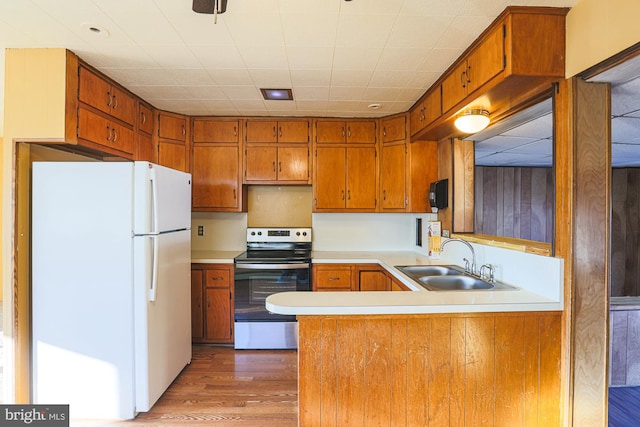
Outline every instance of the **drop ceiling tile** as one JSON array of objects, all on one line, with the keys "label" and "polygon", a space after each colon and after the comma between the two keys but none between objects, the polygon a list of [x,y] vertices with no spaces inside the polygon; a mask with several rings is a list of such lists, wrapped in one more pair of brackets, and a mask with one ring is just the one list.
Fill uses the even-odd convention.
[{"label": "drop ceiling tile", "polygon": [[489,26],[493,19],[489,17],[469,16],[457,16],[451,23],[438,40],[434,47],[442,49],[465,49],[481,34],[483,30]]},{"label": "drop ceiling tile", "polygon": [[613,143],[612,146],[612,166],[617,167],[640,167],[640,144],[627,145],[625,144],[617,144]]},{"label": "drop ceiling tile", "polygon": [[503,151],[506,153],[529,154],[536,155],[549,156],[553,156],[553,144],[551,139],[541,139],[528,144],[521,145],[517,147]]},{"label": "drop ceiling tile", "polygon": [[329,86],[299,86],[294,89],[294,99],[298,101],[327,101],[329,98]]},{"label": "drop ceiling tile", "polygon": [[187,93],[189,97],[198,100],[227,100],[227,97],[223,91],[219,87],[215,86],[182,86],[181,88]]},{"label": "drop ceiling tile", "polygon": [[482,0],[468,0],[465,4],[463,9],[459,12],[465,15],[474,16],[481,16],[494,17],[499,15],[507,6],[518,3],[511,0],[494,0],[490,1]]},{"label": "drop ceiling tile", "polygon": [[553,118],[552,114],[546,114],[536,119],[523,124],[514,129],[504,132],[503,135],[517,137],[519,136],[535,138],[539,139],[552,137],[553,133]]},{"label": "drop ceiling tile", "polygon": [[153,103],[154,101],[159,100],[185,100],[189,99],[187,92],[182,86],[174,85],[176,86],[131,86],[132,90],[137,90],[137,88],[146,88],[141,90],[146,94],[145,99]]},{"label": "drop ceiling tile", "polygon": [[376,69],[379,70],[391,70],[414,71],[418,70],[424,60],[424,58],[430,50],[426,48],[384,48],[380,57]]},{"label": "drop ceiling tile", "polygon": [[476,157],[476,165],[483,166],[519,166],[523,167],[528,166],[552,166],[552,157],[538,156],[534,157],[529,154],[501,153],[497,153],[484,157]]},{"label": "drop ceiling tile", "polygon": [[264,103],[268,111],[295,111],[295,102],[286,100],[265,100]]},{"label": "drop ceiling tile", "polygon": [[483,152],[500,152],[513,149],[525,145],[532,143],[538,140],[537,138],[519,137],[498,135],[483,141],[475,143],[476,150],[479,150]]},{"label": "drop ceiling tile", "polygon": [[[102,70],[119,68],[123,70],[123,73],[128,74],[128,72],[124,69],[157,68],[161,67],[140,47],[135,45],[109,45],[101,46],[98,50],[94,47],[87,49],[79,49],[71,50],[75,53],[82,59],[86,61],[90,64]],[[126,82],[119,82],[124,84]]]},{"label": "drop ceiling tile", "polygon": [[226,115],[230,115],[232,113],[237,113],[237,109],[235,105],[229,100],[214,100],[212,101],[210,100],[206,102],[207,110],[210,114]]},{"label": "drop ceiling tile", "polygon": [[233,46],[220,46],[198,45],[193,45],[189,48],[194,54],[205,69],[227,68],[234,69],[245,69],[245,64],[237,48]]},{"label": "drop ceiling tile", "polygon": [[128,87],[129,85],[134,86],[157,85],[177,85],[177,82],[173,76],[165,71],[167,70],[156,68],[158,69],[116,69],[108,71],[114,73],[121,74],[122,78],[118,81]]},{"label": "drop ceiling tile", "polygon": [[636,117],[614,117],[611,122],[611,138],[613,143],[619,143],[640,138],[640,118]]},{"label": "drop ceiling tile", "polygon": [[400,90],[396,101],[401,101],[415,103],[424,93],[424,89],[420,88],[407,88]]},{"label": "drop ceiling tile", "polygon": [[198,14],[194,13],[191,15],[169,15],[167,18],[178,34],[181,40],[188,45],[230,46],[235,46],[232,36],[224,22],[219,19],[217,24],[215,24],[212,15]]},{"label": "drop ceiling tile", "polygon": [[411,78],[408,81],[406,85],[407,88],[416,89],[422,89],[423,93],[434,84],[436,80],[440,77],[441,73],[437,72],[415,72]]},{"label": "drop ceiling tile", "polygon": [[313,70],[295,70],[291,70],[291,81],[294,86],[321,85],[325,86],[329,86],[331,79],[331,69]]},{"label": "drop ceiling tile", "polygon": [[371,78],[372,72],[367,69],[362,70],[354,69],[338,69],[334,68],[331,75],[331,86],[367,86]]},{"label": "drop ceiling tile", "polygon": [[212,77],[218,85],[225,86],[240,86],[253,84],[249,71],[243,68],[235,69],[219,68],[217,69],[208,69],[207,71]]},{"label": "drop ceiling tile", "polygon": [[328,105],[328,101],[324,100],[325,101],[317,100],[304,100],[296,99],[296,105],[299,111],[326,111]]},{"label": "drop ceiling tile", "polygon": [[198,68],[188,69],[180,68],[179,68],[165,70],[174,77],[175,81],[180,85],[189,86],[212,86],[216,84],[216,82],[206,70]]},{"label": "drop ceiling tile", "polygon": [[338,13],[333,14],[321,13],[311,15],[307,11],[306,13],[286,14],[281,15],[284,38],[288,47],[292,46],[313,47],[321,46],[326,47],[333,47],[335,43],[338,23]]},{"label": "drop ceiling tile", "polygon": [[343,47],[336,47],[334,52],[333,65],[334,71],[335,69],[342,70],[359,70],[373,70],[375,67],[382,51],[382,48],[365,48]]},{"label": "drop ceiling tile", "polygon": [[219,86],[230,100],[262,100],[262,96],[258,90],[255,86]]},{"label": "drop ceiling tile", "polygon": [[288,65],[286,51],[284,46],[240,46],[239,50],[245,64],[248,69],[256,68],[257,69],[287,69]]},{"label": "drop ceiling tile", "polygon": [[343,15],[339,18],[336,41],[336,47],[367,48],[378,47],[382,48],[386,44],[389,32],[393,25],[393,19],[389,19],[388,15]]},{"label": "drop ceiling tile", "polygon": [[291,78],[288,70],[284,69],[249,69],[249,72],[255,85],[261,88],[291,88]]},{"label": "drop ceiling tile", "polygon": [[640,96],[637,95],[640,93],[640,78],[637,78],[620,85],[616,85],[611,88],[612,108],[612,115],[619,116],[640,110]]},{"label": "drop ceiling tile", "polygon": [[310,13],[314,14],[319,13],[339,13],[342,2],[336,1],[301,0],[280,0],[278,1],[280,12],[283,13]]},{"label": "drop ceiling tile", "polygon": [[152,45],[141,45],[145,52],[160,66],[164,68],[175,69],[201,68],[202,66],[198,58],[183,44],[156,44]]},{"label": "drop ceiling tile", "polygon": [[225,23],[231,34],[233,39],[238,46],[273,46],[275,45],[284,46],[284,38],[282,32],[282,27],[279,16],[273,13],[259,14],[249,14],[233,13],[225,17]]},{"label": "drop ceiling tile", "polygon": [[396,88],[386,88],[370,87],[365,90],[361,100],[374,103],[389,102],[393,102],[397,100],[399,95],[401,91]]},{"label": "drop ceiling tile", "polygon": [[400,15],[419,16],[454,16],[461,12],[464,8],[467,0],[450,0],[446,1],[436,0],[405,0],[400,11]]},{"label": "drop ceiling tile", "polygon": [[415,76],[415,72],[411,71],[389,70],[382,70],[376,69],[371,78],[370,85],[376,87],[389,87],[402,88],[409,86],[409,82],[411,82]]},{"label": "drop ceiling tile", "polygon": [[240,111],[267,111],[263,99],[246,100],[238,99],[234,98],[230,98],[233,105]]},{"label": "drop ceiling tile", "polygon": [[227,8],[227,12],[232,12],[232,14],[269,14],[273,13],[279,9],[279,0],[232,0],[228,2]]},{"label": "drop ceiling tile", "polygon": [[442,32],[449,26],[453,19],[451,16],[430,16],[428,17],[420,15],[400,15],[394,24],[385,47],[404,48],[412,47],[425,49],[433,47]]},{"label": "drop ceiling tile", "polygon": [[333,60],[333,47],[307,47],[291,46],[286,48],[288,63],[291,70],[329,70],[332,68]]},{"label": "drop ceiling tile", "polygon": [[367,1],[348,1],[340,2],[340,12],[345,15],[352,14],[386,14],[395,15],[399,13],[402,8],[403,0],[369,0]]},{"label": "drop ceiling tile", "polygon": [[463,53],[464,49],[460,48],[454,48],[450,49],[432,49],[425,57],[422,64],[418,69],[418,71],[427,72],[436,72],[440,75],[454,63],[460,56]]},{"label": "drop ceiling tile", "polygon": [[365,92],[365,88],[360,86],[354,87],[350,87],[345,86],[341,87],[331,87],[329,93],[329,101],[345,101],[361,100]]}]

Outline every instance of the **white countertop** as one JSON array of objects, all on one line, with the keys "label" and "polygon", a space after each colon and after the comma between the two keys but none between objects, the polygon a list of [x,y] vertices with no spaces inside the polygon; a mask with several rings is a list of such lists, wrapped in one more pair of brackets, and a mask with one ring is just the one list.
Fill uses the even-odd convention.
[{"label": "white countertop", "polygon": [[266,308],[274,313],[299,315],[403,314],[535,311],[563,311],[563,303],[523,289],[491,291],[428,291],[396,269],[395,265],[434,265],[453,264],[447,260],[431,260],[426,256],[412,252],[331,252],[313,251],[313,263],[378,263],[396,278],[415,291],[392,292],[289,292],[270,295],[266,301]]},{"label": "white countertop", "polygon": [[[404,314],[491,312],[540,311],[563,311],[563,303],[524,289],[491,291],[428,291],[396,269],[395,265],[433,265],[456,264],[445,259],[434,261],[419,253],[407,251],[374,252],[358,251],[314,251],[312,255],[312,263],[375,263],[380,265],[413,291],[395,292],[288,292],[271,295],[266,300],[267,309],[275,313],[297,315]],[[233,258],[244,251],[192,251],[192,263],[233,263]],[[518,283],[509,283],[517,287]]]}]

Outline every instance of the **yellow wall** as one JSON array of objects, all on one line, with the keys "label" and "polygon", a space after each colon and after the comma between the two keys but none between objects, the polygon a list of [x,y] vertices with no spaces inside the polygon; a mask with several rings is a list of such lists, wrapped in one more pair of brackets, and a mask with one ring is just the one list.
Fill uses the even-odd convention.
[{"label": "yellow wall", "polygon": [[640,0],[579,0],[567,15],[567,31],[566,76],[571,77],[593,66],[635,44],[640,42],[640,32],[637,21],[640,14]]}]

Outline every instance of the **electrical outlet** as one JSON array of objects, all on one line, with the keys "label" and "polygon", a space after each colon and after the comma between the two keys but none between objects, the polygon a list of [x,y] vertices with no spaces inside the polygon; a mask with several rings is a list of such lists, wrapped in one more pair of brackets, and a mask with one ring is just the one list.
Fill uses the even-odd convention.
[{"label": "electrical outlet", "polygon": [[442,233],[442,237],[449,238],[450,236],[450,231],[448,230],[443,230]]},{"label": "electrical outlet", "polygon": [[197,230],[197,235],[200,236],[204,236],[204,226],[202,225],[198,225]]}]

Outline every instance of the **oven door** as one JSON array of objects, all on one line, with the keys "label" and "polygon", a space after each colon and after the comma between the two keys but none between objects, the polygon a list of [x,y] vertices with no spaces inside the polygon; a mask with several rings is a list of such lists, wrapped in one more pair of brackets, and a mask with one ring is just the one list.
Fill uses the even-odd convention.
[{"label": "oven door", "polygon": [[271,264],[265,263],[236,263],[234,271],[235,301],[235,322],[281,322],[285,321],[296,322],[295,316],[270,313],[265,306],[265,301],[268,296],[276,293],[292,291],[311,291],[310,274],[310,263],[302,263]]}]

